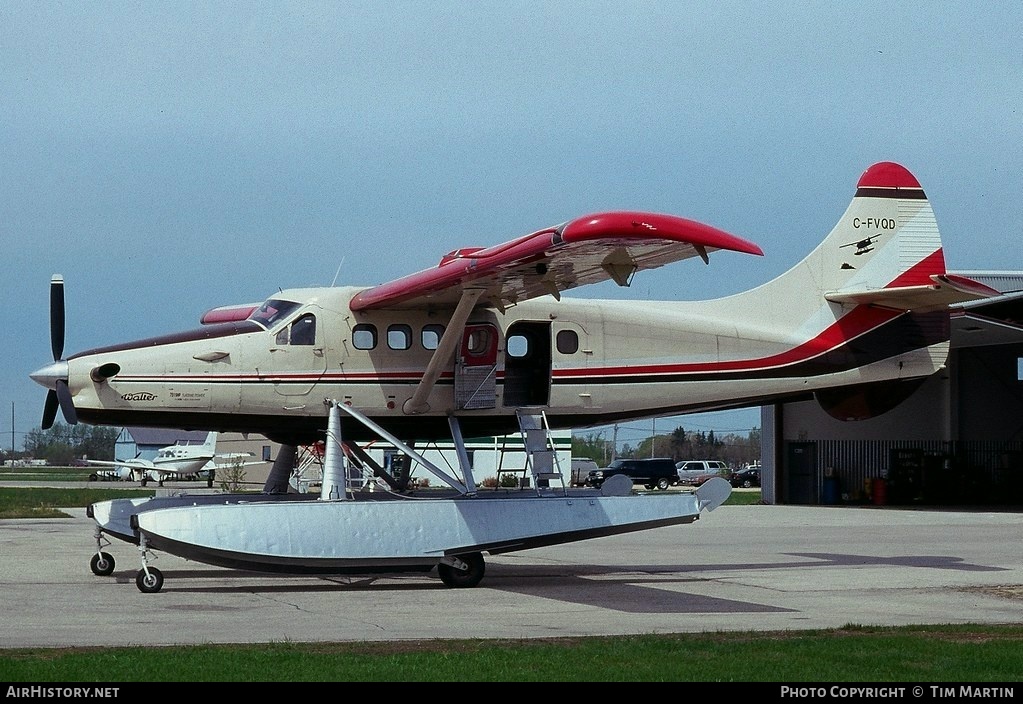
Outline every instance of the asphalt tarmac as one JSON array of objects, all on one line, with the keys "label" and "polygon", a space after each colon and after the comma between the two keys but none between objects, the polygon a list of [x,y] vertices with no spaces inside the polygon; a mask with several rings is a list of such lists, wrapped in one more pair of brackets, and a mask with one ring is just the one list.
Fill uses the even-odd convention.
[{"label": "asphalt tarmac", "polygon": [[886,507],[722,506],[695,523],[496,556],[487,556],[487,574],[477,589],[444,588],[436,573],[355,577],[296,577],[230,571],[158,553],[155,562],[167,580],[159,594],[142,594],[134,584],[141,557],[136,546],[118,541],[104,548],[117,560],[113,575],[93,576],[88,563],[96,548],[92,522],[82,509],[66,509],[74,517],[63,519],[0,520],[0,648],[43,647],[507,638],[511,639],[686,632],[800,630],[859,625],[947,624],[956,623],[1020,624],[1023,620],[1023,515],[1018,512],[898,509]]}]

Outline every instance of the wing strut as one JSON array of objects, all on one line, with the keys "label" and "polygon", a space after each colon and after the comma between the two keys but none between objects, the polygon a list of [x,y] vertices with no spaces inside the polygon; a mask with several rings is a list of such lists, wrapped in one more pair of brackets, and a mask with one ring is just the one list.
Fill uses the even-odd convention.
[{"label": "wing strut", "polygon": [[465,445],[458,420],[453,414],[448,414],[448,422],[454,444],[456,449],[459,465],[465,482],[468,487],[472,487],[476,486],[472,472],[472,468]]},{"label": "wing strut", "polygon": [[373,476],[382,480],[389,486],[391,490],[400,492],[405,491],[408,487],[399,485],[399,482],[381,467],[362,447],[355,443],[348,443],[346,447],[364,466],[369,468],[373,471]]},{"label": "wing strut", "polygon": [[[331,408],[343,411],[369,429],[420,463],[428,471],[449,486],[455,489],[462,495],[474,495],[476,491],[470,491],[469,487],[443,471],[396,437],[352,407],[335,401],[326,401]],[[325,466],[324,473],[324,485],[326,485],[327,470]]]},{"label": "wing strut", "polygon": [[477,301],[485,290],[481,288],[466,288],[463,292],[437,347],[412,397],[403,404],[403,412],[410,415],[426,412],[430,409],[427,399],[442,371],[450,366],[455,349],[461,340],[465,324]]}]

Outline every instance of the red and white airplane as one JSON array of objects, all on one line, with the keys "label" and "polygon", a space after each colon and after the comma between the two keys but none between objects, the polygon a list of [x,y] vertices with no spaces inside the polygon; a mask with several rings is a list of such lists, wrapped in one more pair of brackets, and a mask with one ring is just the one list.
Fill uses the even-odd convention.
[{"label": "red and white airplane", "polygon": [[[427,467],[456,493],[442,505],[413,501],[359,501],[345,484],[343,452],[330,462],[332,445],[358,454],[358,442],[382,437],[418,460],[412,442],[521,432],[536,439],[534,475],[538,485],[559,485],[541,436],[550,428],[580,428],[631,419],[764,404],[813,394],[831,414],[847,420],[888,411],[945,364],[949,346],[949,305],[996,294],[975,282],[947,272],[936,220],[917,178],[897,163],[871,165],[860,177],[851,204],[830,234],[801,262],[774,280],[742,293],[707,301],[635,301],[572,299],[562,295],[576,287],[608,280],[627,287],[639,271],[723,251],[762,255],[759,246],[710,226],[667,214],[610,212],[589,215],[497,245],[459,249],[444,256],[438,265],[382,285],[285,290],[258,304],[212,309],[194,331],[85,351],[63,359],[63,280],[55,276],[51,301],[54,362],[31,376],[49,389],[43,426],[52,423],[59,405],[67,421],[260,433],[292,450],[282,452],[264,491],[268,497],[285,487],[296,447],[329,440],[323,492],[317,502],[272,501],[141,509],[121,504],[100,509],[99,530],[212,564],[276,571],[427,568],[437,565],[446,584],[473,586],[483,575],[483,554],[690,521],[727,498],[728,490],[714,484],[656,507],[665,497],[623,496],[631,487],[606,487],[585,516],[566,506],[571,494],[533,497],[547,503],[495,502],[476,490],[467,458],[460,463],[461,478]],[[353,547],[341,525],[356,525],[380,537]],[[144,561],[138,588],[155,592],[163,582]],[[393,526],[402,521],[428,526],[421,543]],[[402,536],[403,544],[391,545],[385,534]]]}]

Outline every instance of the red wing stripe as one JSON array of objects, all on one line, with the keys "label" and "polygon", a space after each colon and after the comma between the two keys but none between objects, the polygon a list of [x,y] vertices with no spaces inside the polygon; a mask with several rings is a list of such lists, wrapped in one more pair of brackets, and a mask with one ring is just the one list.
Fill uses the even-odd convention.
[{"label": "red wing stripe", "polygon": [[555,228],[547,228],[512,241],[484,249],[464,248],[444,257],[438,266],[360,292],[351,300],[350,309],[357,311],[394,305],[419,297],[469,285],[476,280],[499,273],[503,269],[540,260],[564,245],[572,243],[598,242],[607,244],[668,243],[686,243],[710,249],[724,249],[759,255],[764,254],[757,245],[702,223],[669,215],[623,211],[588,215]]}]

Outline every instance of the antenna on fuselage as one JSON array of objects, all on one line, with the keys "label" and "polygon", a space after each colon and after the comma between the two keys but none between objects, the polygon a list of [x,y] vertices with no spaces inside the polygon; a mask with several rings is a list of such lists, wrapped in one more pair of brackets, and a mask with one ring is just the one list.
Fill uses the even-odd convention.
[{"label": "antenna on fuselage", "polygon": [[334,279],[332,280],[331,287],[335,286],[337,280],[344,262],[344,256],[343,256],[336,271]]}]

